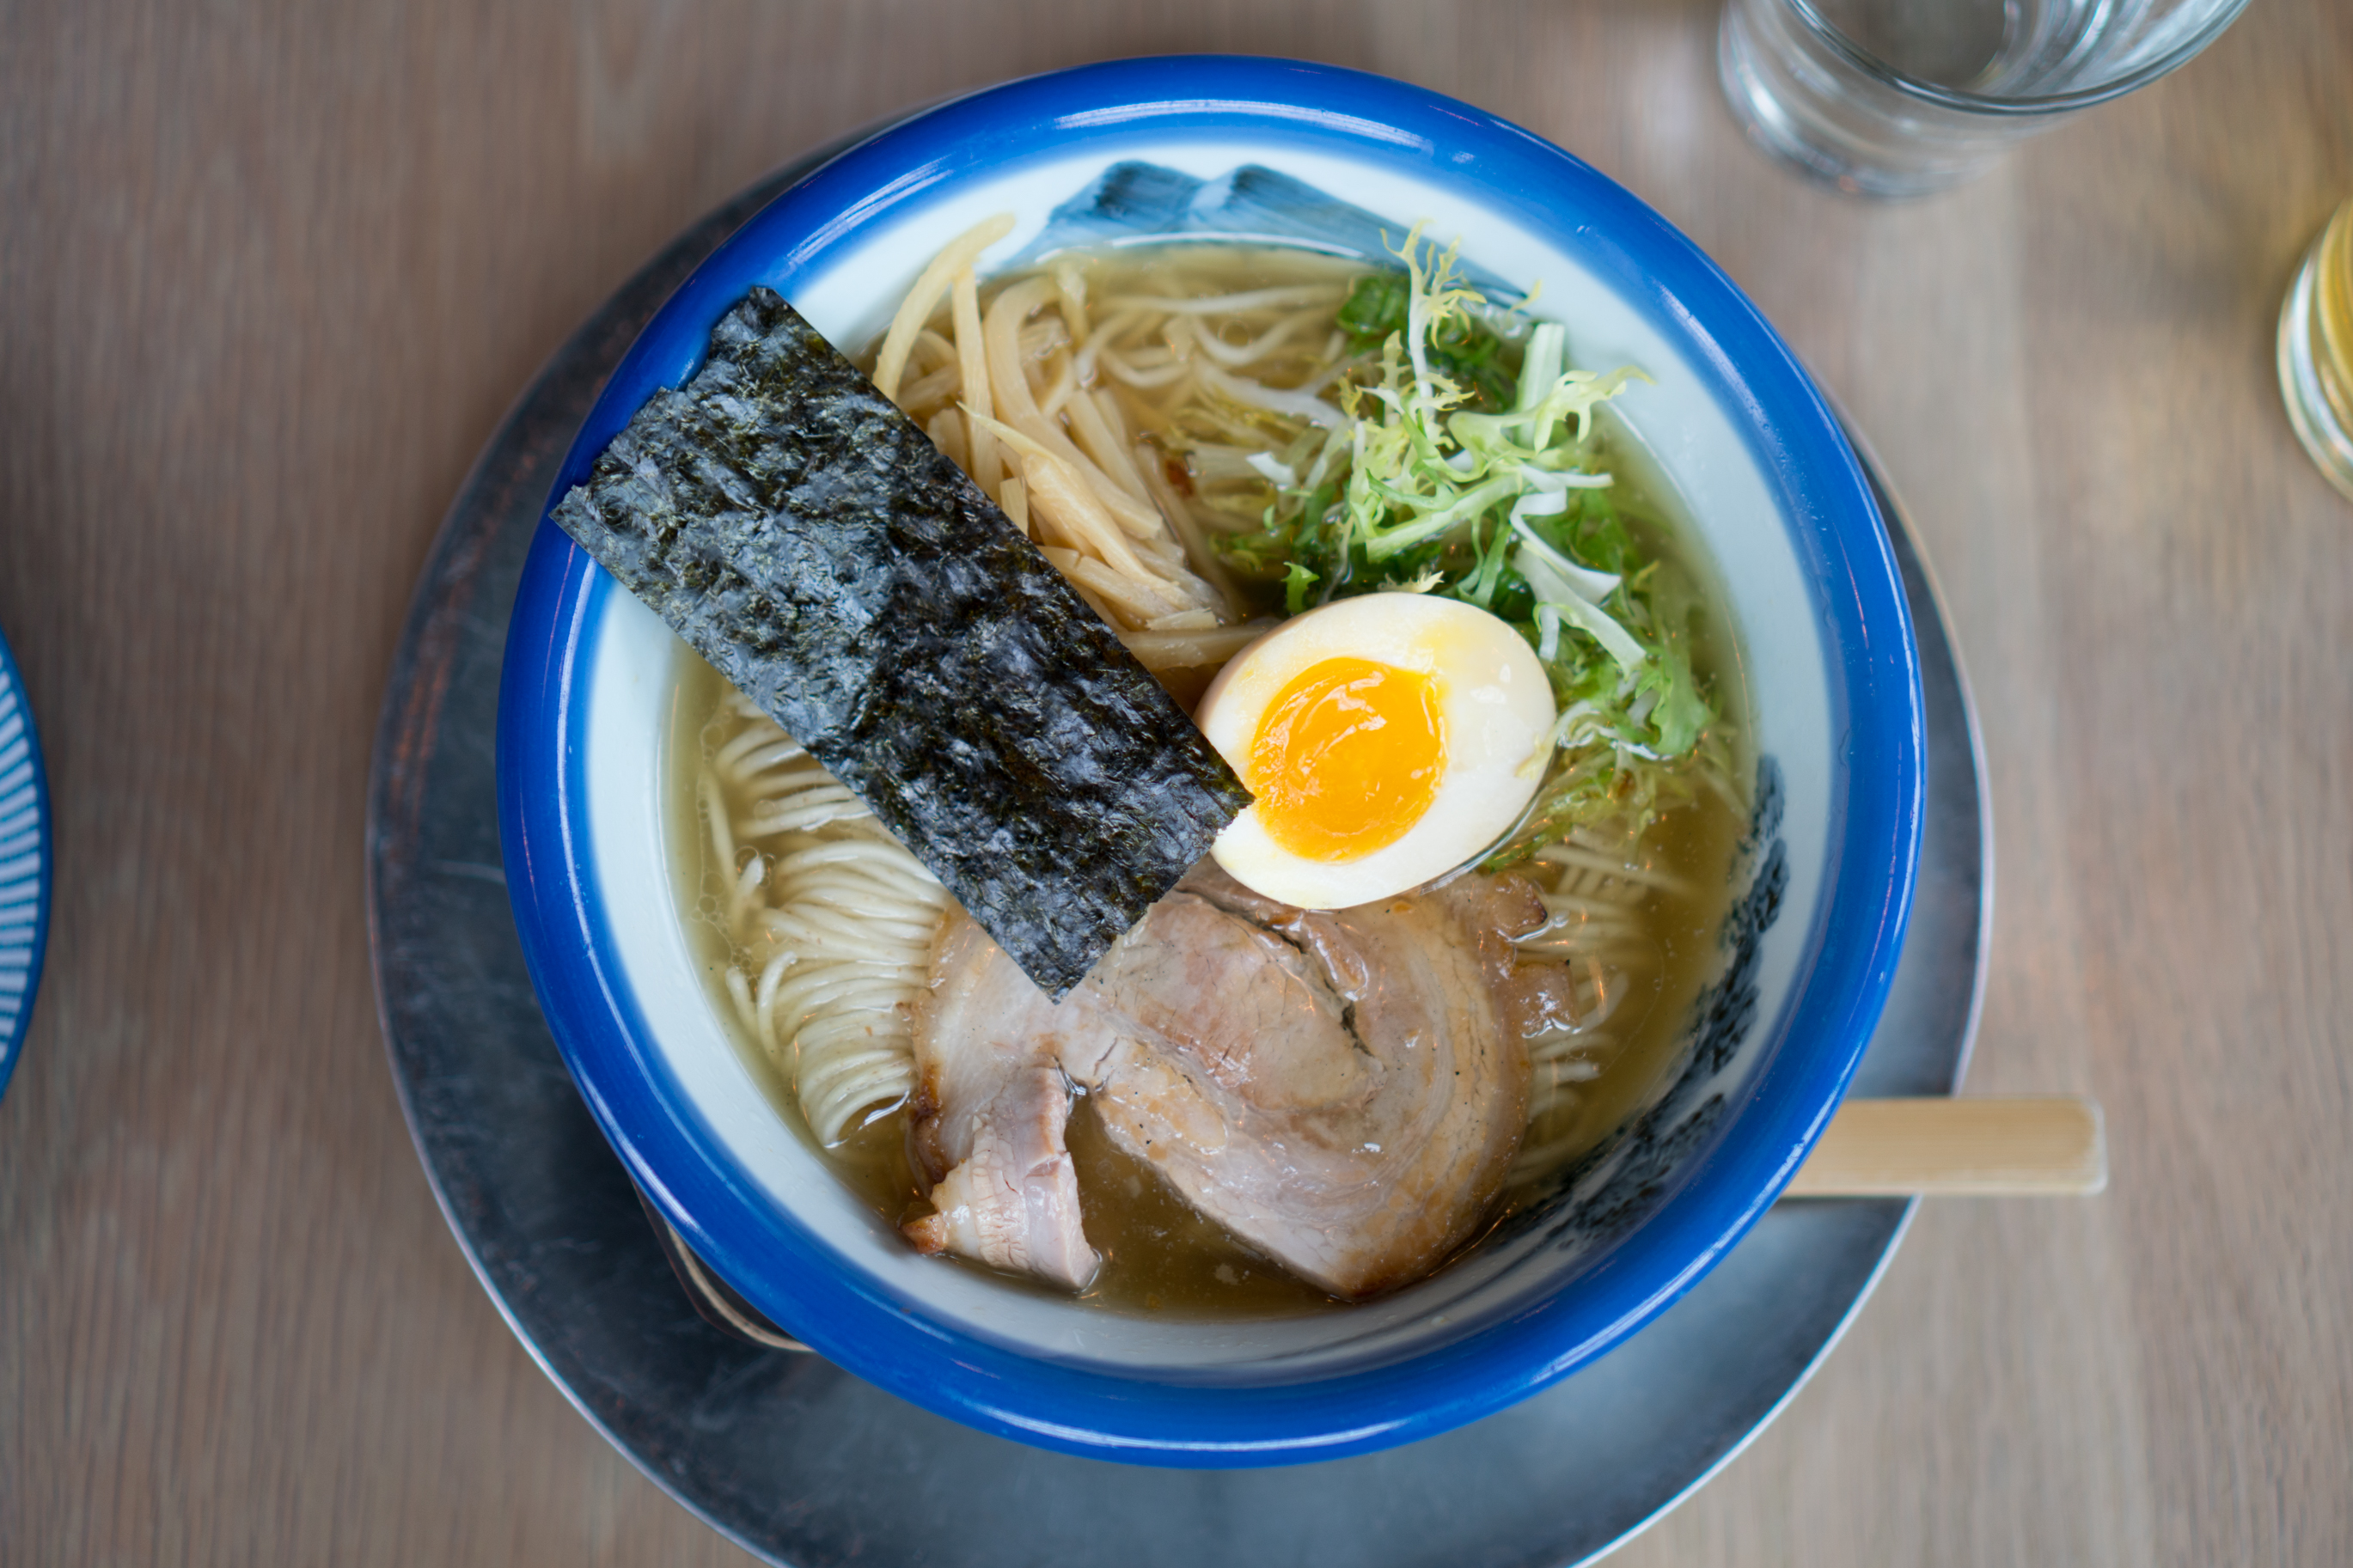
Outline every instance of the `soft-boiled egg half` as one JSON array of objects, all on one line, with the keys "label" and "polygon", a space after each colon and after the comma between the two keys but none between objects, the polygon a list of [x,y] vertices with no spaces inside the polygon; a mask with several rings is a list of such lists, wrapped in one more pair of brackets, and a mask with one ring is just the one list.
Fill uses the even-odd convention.
[{"label": "soft-boiled egg half", "polygon": [[1338,601],[1291,618],[1243,649],[1215,678],[1196,711],[1198,724],[1256,798],[1216,839],[1212,853],[1224,870],[1261,895],[1304,909],[1342,909],[1397,894],[1464,865],[1512,829],[1540,784],[1556,711],[1544,668],[1526,641],[1505,622],[1468,603],[1397,591]]}]

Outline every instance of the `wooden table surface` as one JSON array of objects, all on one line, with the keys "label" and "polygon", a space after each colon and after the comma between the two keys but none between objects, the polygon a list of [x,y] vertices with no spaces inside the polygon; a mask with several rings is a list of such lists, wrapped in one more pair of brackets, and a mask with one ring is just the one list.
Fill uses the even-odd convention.
[{"label": "wooden table surface", "polygon": [[503,408],[573,325],[673,231],[768,167],[888,111],[1004,78],[1121,53],[1223,50],[1308,56],[1396,75],[1506,114],[1593,162],[1662,210],[1728,268],[1864,426],[1914,509],[1981,704],[1997,833],[1999,906],[1973,1091],[2088,1091],[2107,1107],[2115,1181],[2095,1201],[1956,1202],[1926,1209],[1853,1331],[1770,1431],[1620,1563],[2326,1563],[2353,1551],[2353,514],[2294,446],[2272,371],[2274,313],[2303,245],[2353,185],[2353,8],[2340,0],[2266,0],[2179,76],[2050,136],[1961,193],[1903,207],[1852,205],[1767,165],[1738,139],[1713,78],[1715,0],[1098,4],[913,0],[281,6],[16,0],[0,31],[0,605],[48,747],[62,877],[36,1026],[0,1113],[0,1563],[733,1563],[747,1561],[643,1479],[576,1415],[508,1331],[442,1225],[396,1107],[370,994],[360,847],[372,728],[401,615],[442,511]]}]

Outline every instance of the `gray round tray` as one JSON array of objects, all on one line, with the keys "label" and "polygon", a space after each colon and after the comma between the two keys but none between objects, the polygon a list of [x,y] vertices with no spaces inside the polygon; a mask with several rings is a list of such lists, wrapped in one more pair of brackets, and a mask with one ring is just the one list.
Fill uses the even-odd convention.
[{"label": "gray round tray", "polygon": [[[1116,1561],[1126,1568],[1233,1565],[1569,1564],[1602,1553],[1672,1506],[1760,1431],[1833,1343],[1902,1237],[1912,1205],[1894,1200],[1783,1203],[1681,1301],[1623,1346],[1542,1394],[1469,1427],[1411,1447],[1338,1462],[1271,1470],[1207,1472],[1119,1466],[1038,1450],[977,1433],[882,1394],[818,1358],[755,1346],[711,1326],[681,1290],[628,1179],[581,1102],[535,1004],[510,912],[498,842],[494,734],[501,660],[515,583],[559,464],[608,373],[662,299],[735,226],[833,150],[775,174],[691,228],[608,301],[552,360],[491,441],[446,521],[417,589],[385,699],[371,783],[368,842],[371,934],[381,1016],[403,1104],[427,1172],[459,1243],[522,1342],[593,1425],[678,1500],[755,1554],[800,1568],[853,1563],[973,1566]],[[1879,485],[1916,624],[1927,702],[1928,811],[1920,890],[1888,1007],[1854,1084],[1860,1095],[1942,1095],[1958,1083],[1976,1021],[1990,862],[1974,721],[1936,604],[1887,488]]]}]

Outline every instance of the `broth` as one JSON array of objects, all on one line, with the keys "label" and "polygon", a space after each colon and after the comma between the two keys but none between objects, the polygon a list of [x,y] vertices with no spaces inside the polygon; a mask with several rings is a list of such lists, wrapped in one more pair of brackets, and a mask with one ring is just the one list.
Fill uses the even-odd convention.
[{"label": "broth", "polygon": [[[1746,810],[1728,792],[1700,787],[1633,836],[1585,833],[1523,869],[1556,900],[1556,934],[1588,969],[1577,995],[1586,1027],[1538,1042],[1524,1152],[1487,1224],[1534,1200],[1547,1177],[1602,1141],[1648,1102],[1677,1064],[1694,998],[1715,973],[1735,849]],[[847,1186],[892,1226],[928,1211],[902,1103],[860,1110],[828,1146],[780,1058],[799,1048],[786,1039],[774,1058],[757,1037],[761,988],[748,980],[776,950],[753,951],[744,935],[745,847],[735,847],[735,827],[714,836],[705,774],[716,757],[744,750],[748,709],[684,646],[669,748],[670,826],[689,933],[718,1012],[779,1115],[817,1147]],[[1082,1299],[1113,1310],[1219,1317],[1299,1314],[1342,1304],[1197,1215],[1147,1164],[1117,1149],[1082,1093],[1067,1130],[1087,1237],[1104,1261]],[[1314,255],[1229,247],[1191,246],[1097,254],[1077,283],[1090,311],[1118,311],[1123,298],[1266,290],[1322,299],[1323,320],[1293,321],[1271,363],[1251,366],[1269,386],[1296,387],[1330,363],[1341,289],[1362,267]],[[1195,530],[1247,527],[1271,491],[1267,482],[1225,455],[1238,439],[1264,437],[1270,421],[1237,405],[1160,407],[1136,387],[1117,382],[1095,390],[1118,405],[1165,508],[1172,488]],[[1738,749],[1748,728],[1741,670],[1713,576],[1666,505],[1672,495],[1621,426],[1606,445],[1620,482],[1612,494],[1630,532],[1653,559],[1672,559],[1698,587],[1703,614],[1690,650]],[[1264,591],[1236,584],[1196,536],[1186,539],[1186,556],[1213,591],[1264,605]],[[946,375],[937,352],[916,352],[907,379],[915,392]],[[1161,672],[1182,701],[1195,698],[1214,666]],[[909,395],[909,412],[953,438],[965,432],[940,420],[944,402]],[[856,835],[856,824],[838,821],[801,838],[839,844]],[[1006,280],[983,297],[1043,276],[1067,297],[1073,280],[1052,271]],[[1148,376],[1163,368],[1140,349],[1122,363]],[[1070,347],[1034,343],[1044,364]],[[1290,317],[1245,323],[1262,336]],[[725,797],[729,824],[742,803]]]}]

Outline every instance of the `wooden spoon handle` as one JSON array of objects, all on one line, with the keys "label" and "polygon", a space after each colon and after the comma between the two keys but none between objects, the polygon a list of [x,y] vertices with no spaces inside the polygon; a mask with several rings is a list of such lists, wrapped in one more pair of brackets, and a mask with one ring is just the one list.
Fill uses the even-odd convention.
[{"label": "wooden spoon handle", "polygon": [[1849,1100],[1841,1108],[1784,1195],[1804,1197],[1909,1195],[2066,1195],[2099,1194],[2107,1184],[2103,1116],[2097,1104],[2083,1098],[1904,1099]]}]

